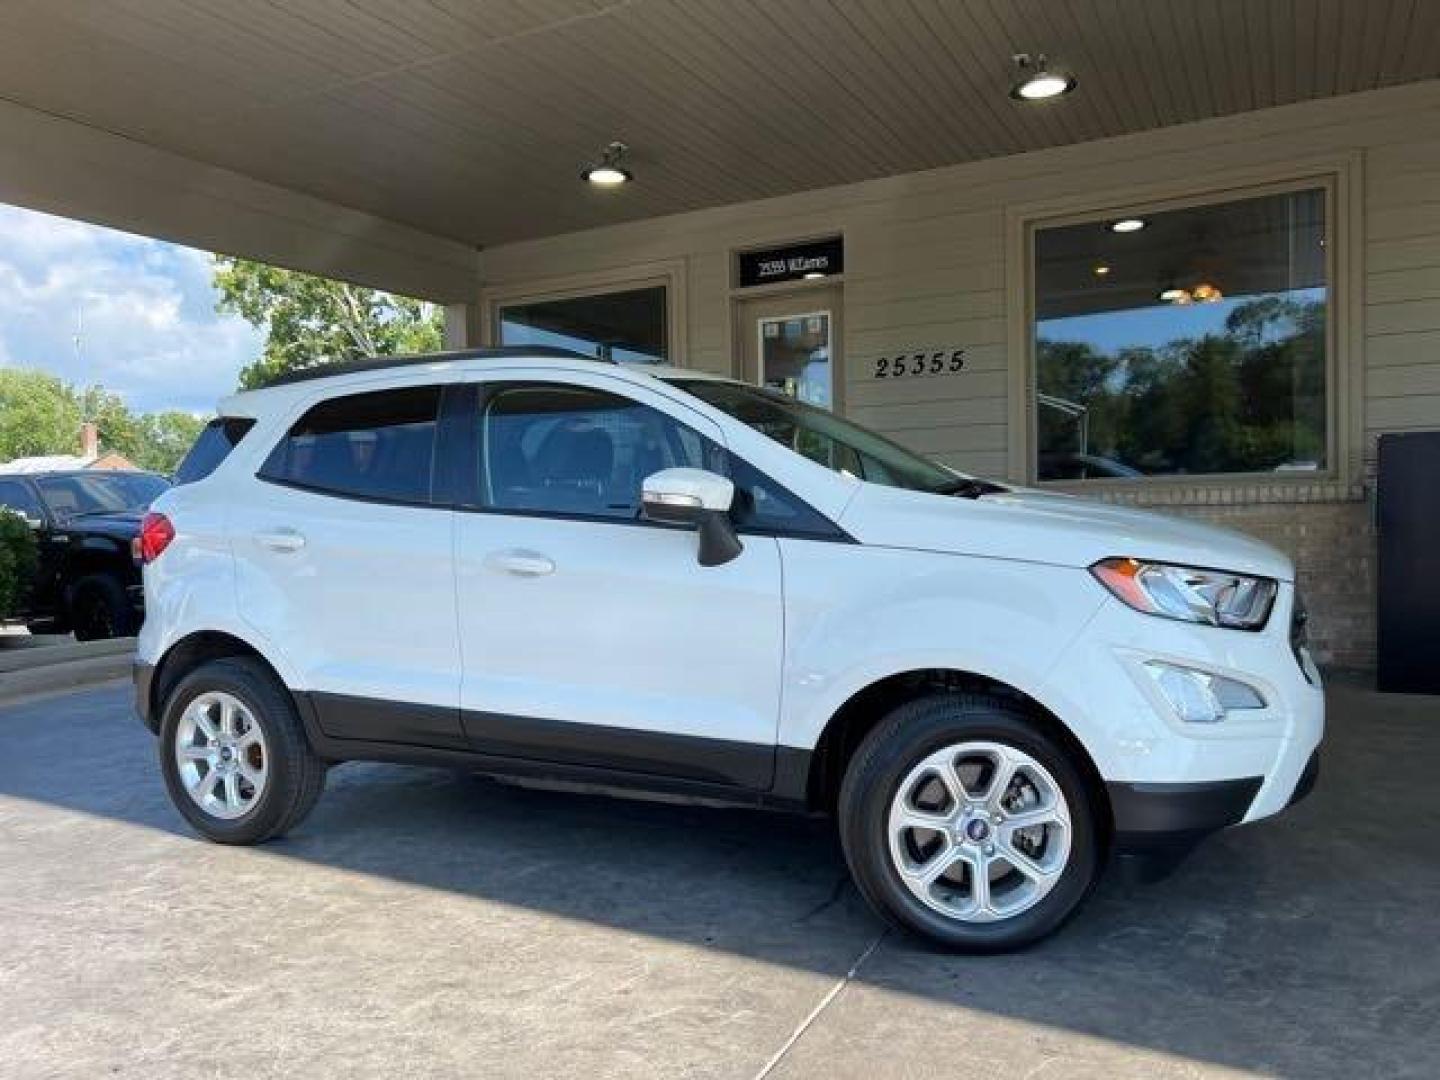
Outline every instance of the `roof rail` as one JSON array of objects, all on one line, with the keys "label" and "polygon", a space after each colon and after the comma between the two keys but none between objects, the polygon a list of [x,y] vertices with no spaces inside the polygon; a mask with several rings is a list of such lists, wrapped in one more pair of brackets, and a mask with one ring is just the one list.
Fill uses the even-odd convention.
[{"label": "roof rail", "polygon": [[288,371],[266,380],[259,388],[266,388],[361,372],[376,371],[422,364],[471,359],[498,358],[531,358],[574,359],[613,363],[572,350],[553,346],[536,345],[532,346],[507,346],[469,349],[423,354],[374,357],[355,360],[319,364],[312,367]]}]

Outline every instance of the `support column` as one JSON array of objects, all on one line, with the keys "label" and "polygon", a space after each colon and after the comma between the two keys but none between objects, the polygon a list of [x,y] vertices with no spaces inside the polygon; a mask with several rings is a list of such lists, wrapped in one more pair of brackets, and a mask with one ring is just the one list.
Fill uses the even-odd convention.
[{"label": "support column", "polygon": [[480,307],[478,303],[458,303],[445,305],[444,312],[444,347],[448,350],[452,350],[476,347],[482,344],[481,333]]}]

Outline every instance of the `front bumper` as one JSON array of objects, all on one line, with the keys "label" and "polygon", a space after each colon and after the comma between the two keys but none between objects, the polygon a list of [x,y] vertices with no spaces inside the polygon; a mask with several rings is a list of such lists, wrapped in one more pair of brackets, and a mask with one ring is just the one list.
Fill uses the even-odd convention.
[{"label": "front bumper", "polygon": [[[1156,880],[1165,876],[1201,842],[1215,832],[1245,822],[1265,782],[1261,776],[1243,779],[1187,783],[1111,783],[1106,785],[1114,822],[1114,851],[1128,872],[1143,880]],[[1310,756],[1284,805],[1290,807],[1310,794],[1318,778],[1320,753],[1318,747]]]},{"label": "front bumper", "polygon": [[[1288,631],[1295,591],[1285,583],[1266,629],[1253,633],[1169,621],[1135,613],[1114,600],[1101,609],[1076,644],[1061,657],[1046,684],[1049,701],[1086,745],[1105,784],[1112,810],[1116,851],[1126,855],[1142,854],[1161,865],[1172,862],[1214,831],[1279,813],[1313,788],[1324,725],[1324,693],[1309,656],[1292,648]],[[1217,723],[1182,721],[1146,673],[1146,661],[1158,661],[1236,679],[1255,689],[1265,707],[1233,711]]]}]

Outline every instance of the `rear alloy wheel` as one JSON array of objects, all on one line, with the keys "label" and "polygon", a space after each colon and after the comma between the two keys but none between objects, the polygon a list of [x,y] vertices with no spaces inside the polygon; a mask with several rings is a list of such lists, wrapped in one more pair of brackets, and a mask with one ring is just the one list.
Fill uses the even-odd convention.
[{"label": "rear alloy wheel", "polygon": [[263,796],[269,773],[269,757],[264,733],[243,701],[224,691],[210,691],[193,699],[182,714],[175,737],[176,766],[185,791],[201,810],[221,820],[234,820],[244,816]]},{"label": "rear alloy wheel", "polygon": [[1000,697],[940,692],[898,707],[868,734],[849,763],[839,795],[839,824],[846,858],[860,891],[877,911],[901,927],[958,951],[997,952],[1024,947],[1052,933],[1077,910],[1095,883],[1100,866],[1096,802],[1076,763],[1016,704]]},{"label": "rear alloy wheel", "polygon": [[327,766],[310,747],[290,693],[260,661],[247,657],[228,657],[207,662],[185,676],[168,694],[162,712],[159,745],[162,770],[173,803],[196,830],[209,839],[226,844],[254,844],[282,835],[309,814],[323,789]]}]

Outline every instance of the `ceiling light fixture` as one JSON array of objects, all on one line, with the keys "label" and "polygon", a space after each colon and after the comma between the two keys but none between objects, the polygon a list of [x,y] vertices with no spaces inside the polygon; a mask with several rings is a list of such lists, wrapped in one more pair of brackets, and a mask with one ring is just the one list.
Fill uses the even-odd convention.
[{"label": "ceiling light fixture", "polygon": [[1106,264],[1099,264],[1094,267],[1094,274],[1097,276],[1107,276],[1111,271],[1111,267]]},{"label": "ceiling light fixture", "polygon": [[1020,53],[1013,55],[1012,59],[1017,69],[1017,77],[1010,90],[1011,97],[1023,101],[1038,101],[1050,99],[1066,94],[1075,88],[1077,79],[1064,71],[1049,71],[1047,57],[1043,54]]},{"label": "ceiling light fixture", "polygon": [[581,173],[581,178],[591,185],[601,187],[615,187],[623,185],[633,180],[633,174],[621,165],[628,148],[623,142],[613,141],[604,149],[600,161],[586,166]]},{"label": "ceiling light fixture", "polygon": [[1146,227],[1146,223],[1143,219],[1137,218],[1125,218],[1114,221],[1109,227],[1112,232],[1120,234],[1138,232]]}]

